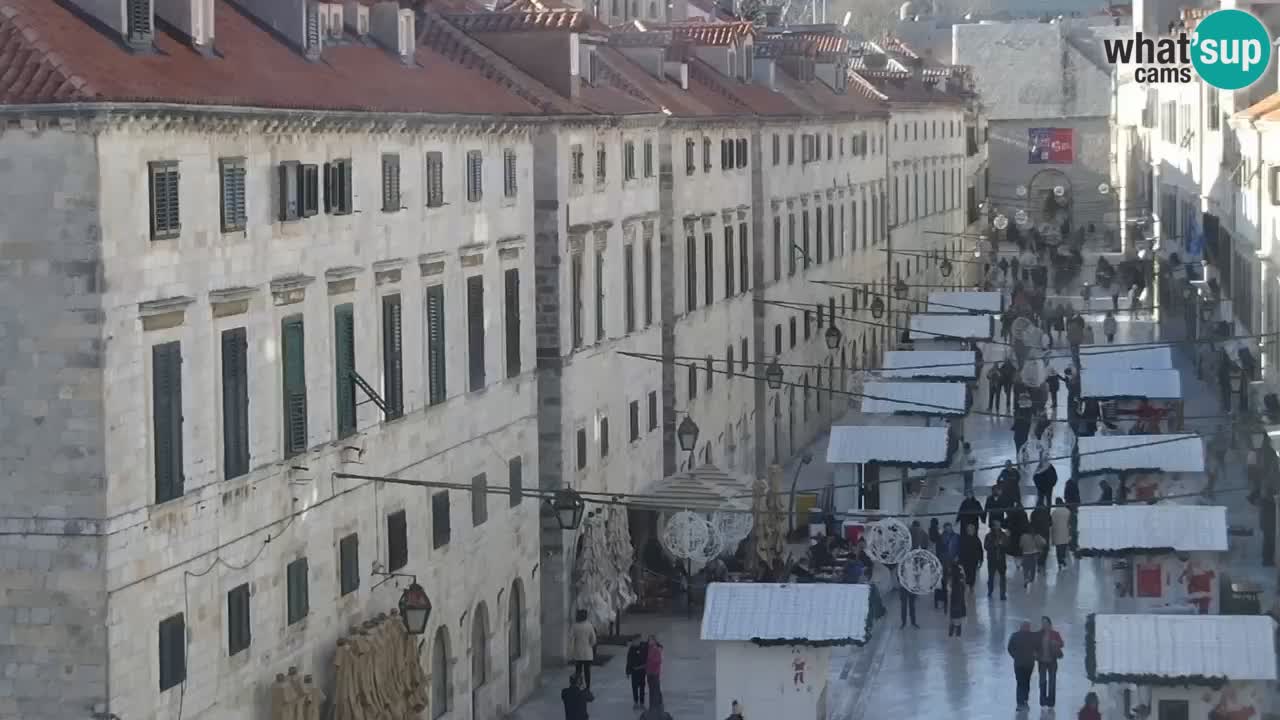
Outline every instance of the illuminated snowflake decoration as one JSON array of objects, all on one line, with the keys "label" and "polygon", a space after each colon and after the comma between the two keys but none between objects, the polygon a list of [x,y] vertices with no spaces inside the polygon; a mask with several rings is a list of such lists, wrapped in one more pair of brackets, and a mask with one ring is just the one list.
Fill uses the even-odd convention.
[{"label": "illuminated snowflake decoration", "polygon": [[667,520],[660,534],[660,542],[671,555],[679,559],[695,559],[703,554],[711,541],[714,530],[711,524],[697,514],[687,511],[682,511],[674,514]]},{"label": "illuminated snowflake decoration", "polygon": [[994,226],[999,230],[1005,230],[1008,226],[1008,220],[1006,216],[1002,215],[997,215],[993,222]]},{"label": "illuminated snowflake decoration", "polygon": [[747,538],[753,527],[753,517],[750,513],[740,512],[717,512],[712,515],[711,522],[719,532],[723,540],[729,544],[736,544]]},{"label": "illuminated snowflake decoration", "polygon": [[898,579],[904,590],[916,595],[925,595],[930,593],[940,585],[943,575],[943,569],[941,561],[930,551],[922,549],[916,549],[907,553],[902,560],[897,569]]},{"label": "illuminated snowflake decoration", "polygon": [[890,565],[898,564],[911,549],[912,543],[910,529],[900,521],[891,518],[881,520],[870,525],[866,530],[865,537],[867,544],[866,550],[872,559],[878,563]]}]

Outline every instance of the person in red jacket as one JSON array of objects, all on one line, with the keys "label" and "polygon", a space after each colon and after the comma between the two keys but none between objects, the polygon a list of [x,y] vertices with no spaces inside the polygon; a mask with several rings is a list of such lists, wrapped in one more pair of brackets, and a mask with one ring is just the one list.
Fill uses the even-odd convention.
[{"label": "person in red jacket", "polygon": [[1056,675],[1058,667],[1058,662],[1063,656],[1064,641],[1061,636],[1053,627],[1051,619],[1047,616],[1042,616],[1042,627],[1038,635],[1037,660],[1039,672],[1039,682],[1040,704],[1042,708],[1054,708],[1056,699]]},{"label": "person in red jacket", "polygon": [[1078,720],[1103,720],[1099,708],[1099,698],[1096,692],[1088,692],[1085,698],[1085,703],[1078,713]]}]

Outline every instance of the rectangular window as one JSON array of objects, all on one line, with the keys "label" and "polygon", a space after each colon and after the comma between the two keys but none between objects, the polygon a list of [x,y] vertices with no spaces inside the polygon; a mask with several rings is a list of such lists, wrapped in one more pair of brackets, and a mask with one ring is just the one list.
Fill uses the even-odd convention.
[{"label": "rectangular window", "polygon": [[747,292],[750,288],[750,259],[748,241],[747,224],[744,222],[739,224],[738,235],[738,255],[740,279],[739,280],[739,292]]},{"label": "rectangular window", "polygon": [[353,304],[346,303],[334,307],[335,387],[338,437],[346,437],[356,432],[356,398],[354,321]]},{"label": "rectangular window", "polygon": [[384,212],[397,212],[402,209],[401,204],[400,173],[400,159],[398,154],[382,154],[382,208]]},{"label": "rectangular window", "polygon": [[795,134],[790,134],[787,138],[787,164],[792,166],[795,162]]},{"label": "rectangular window", "polygon": [[387,541],[387,566],[390,573],[405,567],[408,563],[407,517],[405,510],[400,510],[387,515],[386,519]]},{"label": "rectangular window", "polygon": [[773,219],[773,272],[774,282],[779,282],[781,278],[782,240],[781,235],[781,217],[776,215]]},{"label": "rectangular window", "polygon": [[602,184],[606,182],[607,178],[607,150],[604,144],[602,143],[597,146],[596,151],[595,180],[597,184]]},{"label": "rectangular window", "polygon": [[772,164],[777,167],[781,161],[781,139],[779,134],[775,133],[772,136]]},{"label": "rectangular window", "polygon": [[1272,206],[1280,205],[1280,166],[1273,166],[1268,169],[1268,181],[1270,198],[1270,202]]},{"label": "rectangular window", "polygon": [[226,330],[221,333],[222,393],[223,427],[224,477],[229,479],[246,474],[249,469],[249,404],[247,370],[247,344],[245,327]]},{"label": "rectangular window", "polygon": [[653,273],[652,250],[652,241],[646,236],[643,247],[643,290],[645,327],[652,325],[653,319]]},{"label": "rectangular window", "polygon": [[596,331],[596,342],[604,341],[606,334],[606,319],[605,315],[606,309],[605,303],[606,297],[604,274],[604,249],[597,247],[594,256],[595,311]]},{"label": "rectangular window", "polygon": [[181,232],[179,197],[179,170],[177,161],[148,162],[149,172],[150,214],[151,224],[151,240],[159,240],[177,237]]},{"label": "rectangular window", "polygon": [[432,497],[432,530],[433,548],[438,549],[449,544],[451,535],[450,500],[448,490],[435,493]]},{"label": "rectangular window", "polygon": [[521,371],[522,362],[521,353],[521,326],[519,269],[511,268],[504,271],[504,317],[506,372],[506,377],[511,378],[518,376]]},{"label": "rectangular window", "polygon": [[471,478],[471,510],[473,527],[477,527],[487,522],[487,507],[488,503],[487,480],[486,474],[482,473]]},{"label": "rectangular window", "polygon": [[827,256],[829,260],[835,257],[835,239],[836,235],[835,231],[834,208],[832,205],[827,205]]},{"label": "rectangular window", "polygon": [[609,426],[608,418],[600,418],[598,427],[600,448],[600,458],[608,457],[610,447]]},{"label": "rectangular window", "polygon": [[577,470],[584,470],[587,464],[587,437],[585,429],[578,429],[576,436],[576,466]]},{"label": "rectangular window", "polygon": [[443,403],[446,398],[446,347],[444,286],[434,285],[426,288],[426,319],[428,379],[428,404],[433,405]]},{"label": "rectangular window", "polygon": [[726,359],[727,375],[731,378],[734,376],[736,368],[734,360],[734,349],[732,343],[726,347]]},{"label": "rectangular window", "polygon": [[697,366],[691,363],[687,367],[688,399],[691,401],[696,399],[698,390],[697,383]]},{"label": "rectangular window", "polygon": [[152,346],[153,428],[156,503],[161,503],[180,497],[184,494],[183,454],[183,413],[181,373],[182,360],[180,342],[175,341]]},{"label": "rectangular window", "polygon": [[[340,159],[325,164],[325,213],[339,215],[349,214],[353,212],[352,194],[353,190],[353,168],[351,159]],[[303,166],[305,197],[302,214],[306,217],[317,214],[318,208],[314,207],[312,197],[315,193],[310,175],[312,166]]]},{"label": "rectangular window", "polygon": [[571,184],[578,186],[582,185],[585,177],[584,164],[584,154],[583,145],[576,144],[571,147]]},{"label": "rectangular window", "polygon": [[748,342],[746,337],[740,338],[741,358],[741,369],[745,372],[749,366]]},{"label": "rectangular window", "polygon": [[803,313],[803,336],[806,341],[810,339],[812,335],[812,311],[806,309]]},{"label": "rectangular window", "polygon": [[735,277],[734,254],[734,230],[732,225],[726,224],[724,231],[724,265],[725,287],[725,297],[730,299],[735,293],[734,289]]},{"label": "rectangular window", "polygon": [[801,238],[801,258],[803,263],[803,267],[806,271],[810,266],[810,223],[808,211],[803,211],[800,213],[802,229]]},{"label": "rectangular window", "polygon": [[696,171],[696,143],[692,138],[688,138],[685,145],[686,175],[692,176]]},{"label": "rectangular window", "polygon": [[480,202],[483,196],[483,159],[482,152],[478,150],[471,150],[466,153],[466,177],[467,197],[468,201],[473,203]]},{"label": "rectangular window", "polygon": [[817,303],[815,307],[817,329],[822,329],[824,326],[824,321],[825,309],[823,303]]},{"label": "rectangular window", "polygon": [[509,503],[509,507],[516,507],[520,505],[523,499],[523,468],[522,457],[516,456],[508,460],[508,481]]},{"label": "rectangular window", "polygon": [[656,391],[650,391],[648,395],[648,430],[653,430],[657,428],[658,424],[658,410],[657,395]]},{"label": "rectangular window", "polygon": [[704,233],[704,296],[705,304],[709,307],[714,301],[714,287],[713,234],[708,228]]},{"label": "rectangular window", "polygon": [[219,160],[220,172],[221,227],[223,232],[231,232],[245,229],[247,222],[246,195],[246,168],[244,158],[225,158]]},{"label": "rectangular window", "polygon": [[339,545],[340,595],[344,596],[358,590],[360,586],[359,557],[359,542],[357,534],[353,533],[341,538]]},{"label": "rectangular window", "polygon": [[485,332],[484,321],[485,317],[483,276],[476,275],[466,278],[467,294],[468,348],[468,391],[476,391],[485,387],[486,377],[485,348]]},{"label": "rectangular window", "polygon": [[1206,118],[1209,129],[1214,130],[1220,129],[1221,114],[1219,94],[1218,89],[1206,86],[1205,90],[1207,94],[1206,101],[1207,109],[1206,114]]},{"label": "rectangular window", "polygon": [[504,176],[504,198],[513,198],[517,197],[518,191],[518,178],[517,174],[518,168],[517,157],[516,153],[512,148],[504,149],[503,158]]},{"label": "rectangular window", "polygon": [[581,253],[574,253],[571,258],[570,272],[571,276],[570,280],[572,297],[571,308],[571,325],[572,347],[576,349],[583,345],[583,259]]},{"label": "rectangular window", "polygon": [[628,181],[636,179],[635,146],[633,141],[627,141],[624,143],[623,162],[623,178]]},{"label": "rectangular window", "polygon": [[822,212],[822,208],[816,207],[813,213],[813,224],[815,235],[815,242],[814,246],[815,254],[814,260],[816,264],[822,265],[824,256],[824,245],[823,240],[824,230]]},{"label": "rectangular window", "polygon": [[796,254],[795,250],[796,232],[795,213],[789,213],[788,218],[788,236],[786,242],[786,253],[788,260],[788,276],[794,276],[796,272]]},{"label": "rectangular window", "polygon": [[290,457],[306,451],[308,443],[304,332],[303,318],[300,314],[283,319],[282,324],[282,374],[285,456]]},{"label": "rectangular window", "polygon": [[383,398],[386,409],[384,418],[388,420],[402,417],[404,407],[402,312],[401,296],[397,294],[382,297],[383,367]]},{"label": "rectangular window", "polygon": [[[740,168],[745,168],[748,164],[748,156],[749,144],[746,138],[741,138],[736,141],[736,165]],[[748,61],[748,68],[750,65],[750,61]]]},{"label": "rectangular window", "polygon": [[308,560],[304,557],[293,561],[288,564],[286,570],[287,600],[287,622],[290,626],[304,619],[309,613],[309,595]]},{"label": "rectangular window", "polygon": [[711,149],[711,141],[709,137],[704,137],[702,142],[703,166],[704,172],[710,172],[712,168]]},{"label": "rectangular window", "polygon": [[797,321],[795,317],[791,317],[789,320],[789,348],[794,349],[797,343]]},{"label": "rectangular window", "polygon": [[780,355],[782,352],[783,343],[782,332],[782,327],[780,323],[776,323],[774,329],[774,352],[775,356]]},{"label": "rectangular window", "polygon": [[228,655],[233,656],[244,650],[248,649],[251,643],[250,591],[248,583],[244,583],[230,590],[227,594]]},{"label": "rectangular window", "polygon": [[686,266],[686,312],[696,309],[698,300],[697,289],[697,262],[696,258],[697,244],[695,235],[689,233],[686,237],[686,250],[685,254]]},{"label": "rectangular window", "polygon": [[714,362],[711,356],[708,356],[705,360],[705,388],[710,391],[714,386]]},{"label": "rectangular window", "polygon": [[648,178],[653,178],[655,173],[654,164],[653,144],[651,140],[645,140],[643,146],[643,177]]},{"label": "rectangular window", "polygon": [[183,683],[186,678],[186,634],[184,614],[178,613],[161,621],[158,626],[159,648],[159,688],[161,692]]},{"label": "rectangular window", "polygon": [[443,169],[443,153],[436,151],[426,153],[426,205],[430,208],[440,207],[444,205]]},{"label": "rectangular window", "polygon": [[630,244],[624,246],[624,281],[623,288],[625,332],[630,333],[635,330],[635,311],[634,246]]},{"label": "rectangular window", "polygon": [[639,439],[640,431],[640,426],[639,405],[638,401],[629,401],[629,442],[634,442]]}]

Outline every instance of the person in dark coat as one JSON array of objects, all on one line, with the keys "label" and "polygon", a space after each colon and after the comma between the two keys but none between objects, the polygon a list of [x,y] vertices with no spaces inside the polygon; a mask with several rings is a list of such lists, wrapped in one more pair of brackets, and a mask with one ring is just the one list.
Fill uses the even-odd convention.
[{"label": "person in dark coat", "polygon": [[993,526],[998,523],[1004,524],[1004,508],[1003,499],[1000,495],[1000,485],[998,484],[991,487],[990,494],[985,504],[986,515],[985,520],[989,526]]},{"label": "person in dark coat", "polygon": [[1052,527],[1051,512],[1048,504],[1037,504],[1031,514],[1030,524],[1032,532],[1044,539],[1043,549],[1037,560],[1040,569],[1044,571],[1047,561]]},{"label": "person in dark coat", "polygon": [[1021,557],[1021,538],[1024,533],[1029,531],[1027,515],[1021,504],[1016,504],[1006,510],[1006,517],[1008,524],[1009,546],[1008,554],[1017,557]]},{"label": "person in dark coat", "polygon": [[964,532],[961,537],[958,557],[964,573],[969,592],[973,592],[977,576],[977,572],[983,561],[984,548],[978,537],[977,532],[978,528],[976,524],[964,525]]},{"label": "person in dark coat", "polygon": [[988,394],[987,411],[994,411],[997,415],[1001,413],[1001,399],[1003,395],[1003,377],[999,364],[993,364],[987,372]]},{"label": "person in dark coat", "polygon": [[1013,362],[1007,358],[1000,364],[1002,389],[1005,395],[1005,402],[1011,414],[1014,408],[1013,403],[1013,393],[1017,372]]},{"label": "person in dark coat", "polygon": [[561,695],[565,713],[565,720],[589,720],[587,692],[582,685],[583,679],[576,674],[570,678],[568,687],[562,689]]},{"label": "person in dark coat", "polygon": [[966,493],[965,498],[961,503],[956,517],[956,521],[962,538],[966,535],[968,527],[978,528],[984,515],[984,509],[980,501],[975,498],[971,488]]},{"label": "person in dark coat", "polygon": [[1100,492],[1098,502],[1101,505],[1108,505],[1114,502],[1113,492],[1112,489],[1107,481],[1104,480],[1099,482]]},{"label": "person in dark coat", "polygon": [[1032,420],[1028,413],[1016,413],[1012,428],[1013,429],[1015,446],[1014,451],[1015,456],[1020,452],[1022,447],[1030,436]]},{"label": "person in dark coat", "polygon": [[1019,630],[1013,633],[1008,642],[1007,651],[1013,660],[1016,682],[1016,694],[1017,710],[1021,711],[1029,709],[1029,698],[1031,679],[1039,652],[1040,636],[1032,630],[1031,622],[1023,622]]},{"label": "person in dark coat", "polygon": [[1015,497],[1019,494],[1020,474],[1017,468],[1013,465],[1012,461],[1006,460],[1005,465],[998,477],[997,485],[1004,492],[1011,497]]},{"label": "person in dark coat", "polygon": [[941,532],[940,521],[936,516],[930,520],[930,524],[928,530],[928,539],[930,543],[934,548],[936,555],[941,556]]},{"label": "person in dark coat", "polygon": [[912,539],[912,549],[928,549],[930,542],[929,535],[921,525],[919,520],[913,520],[910,526],[910,532]]},{"label": "person in dark coat", "polygon": [[[1073,475],[1064,483],[1063,499],[1071,513],[1070,522],[1071,537],[1076,538],[1077,526],[1078,508],[1081,503],[1081,498],[1077,478]],[[1072,544],[1074,550],[1074,539]]]},{"label": "person in dark coat", "polygon": [[1032,477],[1037,491],[1037,504],[1049,505],[1051,499],[1054,495],[1054,491],[1058,477],[1053,462],[1049,462]]},{"label": "person in dark coat", "polygon": [[994,588],[994,581],[998,574],[1002,601],[1007,599],[1007,549],[1008,535],[1001,527],[1000,522],[992,522],[988,533],[983,542],[986,558],[988,578],[987,583],[988,592],[986,597],[991,598]]},{"label": "person in dark coat", "polygon": [[967,615],[966,594],[961,588],[965,585],[965,574],[959,562],[953,562],[950,567],[950,583],[952,590],[949,594],[949,636],[960,637],[962,633],[962,623]]},{"label": "person in dark coat", "polygon": [[1051,368],[1046,380],[1046,386],[1051,406],[1055,412],[1059,404],[1057,397],[1059,391],[1061,378],[1055,368]]},{"label": "person in dark coat", "polygon": [[627,648],[627,677],[631,679],[631,710],[638,710],[644,707],[644,666],[648,653],[648,649],[638,636],[631,643],[631,647]]}]

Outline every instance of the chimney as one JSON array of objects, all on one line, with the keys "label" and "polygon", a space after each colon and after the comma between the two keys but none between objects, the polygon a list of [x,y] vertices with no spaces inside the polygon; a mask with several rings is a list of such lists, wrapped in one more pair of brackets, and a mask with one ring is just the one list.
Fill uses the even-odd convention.
[{"label": "chimney", "polygon": [[153,0],[155,15],[187,35],[195,49],[203,53],[211,53],[214,41],[214,0]]},{"label": "chimney", "polygon": [[393,52],[406,64],[412,64],[415,50],[415,18],[412,10],[401,9],[397,0],[385,0],[374,5],[370,12],[370,31],[375,40],[388,50]]},{"label": "chimney", "polygon": [[74,4],[81,10],[119,33],[124,42],[132,48],[142,50],[152,48],[154,35],[154,9],[151,0],[73,0]]},{"label": "chimney", "polygon": [[347,29],[359,37],[364,38],[370,34],[370,18],[369,7],[355,0],[346,0],[344,7],[344,19]]}]

